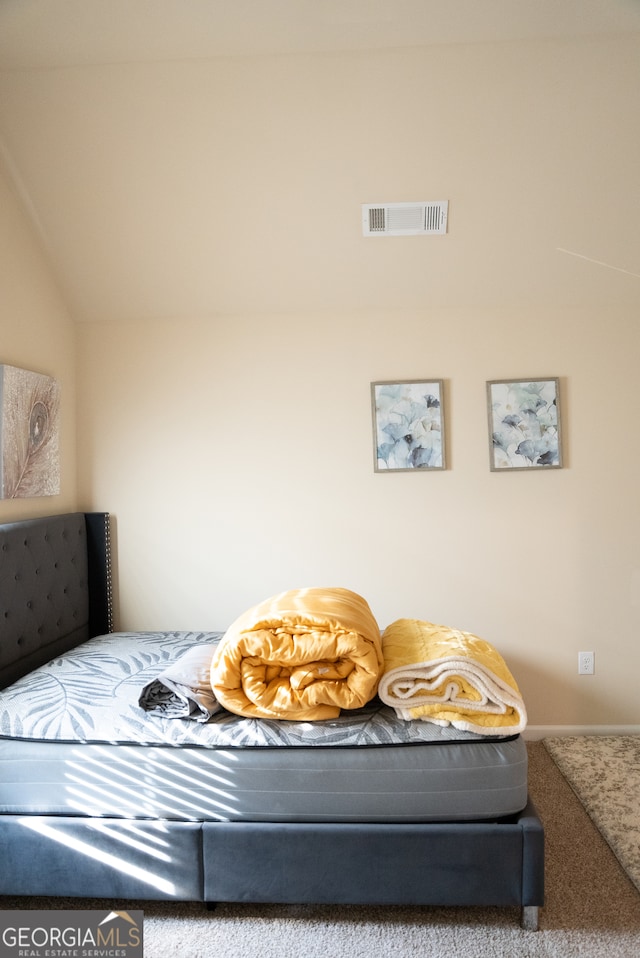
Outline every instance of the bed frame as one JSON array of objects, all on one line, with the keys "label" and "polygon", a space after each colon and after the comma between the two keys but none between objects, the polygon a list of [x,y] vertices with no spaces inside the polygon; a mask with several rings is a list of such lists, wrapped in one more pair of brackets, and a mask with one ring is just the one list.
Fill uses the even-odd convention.
[{"label": "bed frame", "polygon": [[[128,899],[164,899],[218,902],[329,903],[454,906],[520,906],[524,927],[535,931],[544,895],[544,831],[535,809],[530,802],[521,814],[504,819],[471,823],[403,824],[331,824],[153,820],[36,815],[0,815],[0,895],[47,895]],[[0,689],[87,638],[113,630],[109,515],[105,513],[75,513],[0,525]]]}]

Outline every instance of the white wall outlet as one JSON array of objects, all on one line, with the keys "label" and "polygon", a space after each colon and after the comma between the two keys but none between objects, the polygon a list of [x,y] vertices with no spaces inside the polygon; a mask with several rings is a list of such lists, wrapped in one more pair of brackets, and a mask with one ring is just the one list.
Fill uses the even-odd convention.
[{"label": "white wall outlet", "polygon": [[594,666],[595,656],[593,651],[583,651],[578,653],[578,674],[585,675],[589,675],[594,674]]}]

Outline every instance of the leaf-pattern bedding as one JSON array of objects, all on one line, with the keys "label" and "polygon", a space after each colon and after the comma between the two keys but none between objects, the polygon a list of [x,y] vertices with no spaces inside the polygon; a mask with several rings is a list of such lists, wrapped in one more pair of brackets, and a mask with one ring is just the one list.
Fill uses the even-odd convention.
[{"label": "leaf-pattern bedding", "polygon": [[394,710],[375,699],[362,708],[342,713],[337,719],[313,722],[243,718],[221,709],[206,723],[178,720],[147,713],[138,704],[141,689],[168,666],[196,644],[218,642],[223,633],[199,632],[121,632],[97,637],[39,668],[0,692],[0,738],[52,741],[185,746],[212,748],[288,746],[374,746],[478,739],[486,741],[486,737],[420,722],[403,721],[396,716]]}]

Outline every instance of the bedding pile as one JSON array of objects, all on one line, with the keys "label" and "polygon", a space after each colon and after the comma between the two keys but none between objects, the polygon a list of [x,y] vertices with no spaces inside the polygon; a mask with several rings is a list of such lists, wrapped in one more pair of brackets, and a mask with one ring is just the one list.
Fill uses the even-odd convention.
[{"label": "bedding pile", "polygon": [[201,722],[207,722],[221,707],[210,686],[210,664],[216,644],[195,645],[187,650],[174,662],[169,665],[152,680],[145,685],[140,695],[138,703],[145,711],[152,712],[167,718],[188,718]]},{"label": "bedding pile", "polygon": [[227,631],[214,654],[211,665],[211,686],[218,702],[229,711],[246,717],[311,721],[336,718],[342,709],[359,709],[375,696],[383,668],[380,629],[366,601],[354,592],[340,588],[306,588],[287,591],[261,602],[240,616]]},{"label": "bedding pile", "polygon": [[362,597],[344,588],[289,590],[260,603],[241,615],[216,644],[189,651],[145,686],[138,702],[144,710],[165,718],[189,718],[206,723],[219,709],[246,718],[307,722],[336,719],[343,711],[360,709],[376,697],[405,722],[426,722],[480,735],[507,736],[520,734],[528,724],[525,705],[516,681],[496,647],[476,635],[426,621],[404,618],[396,620],[381,633],[369,606]]},{"label": "bedding pile", "polygon": [[527,722],[526,709],[518,687],[503,658],[491,644],[473,634],[414,619],[399,619],[386,628],[382,640],[385,666],[378,693],[381,700],[395,709],[398,716],[407,720],[417,719],[479,733],[509,735],[523,731]]},{"label": "bedding pile", "polygon": [[95,744],[192,747],[198,749],[306,748],[315,744],[333,747],[415,745],[480,739],[475,735],[422,722],[400,721],[394,710],[375,697],[361,709],[344,710],[338,718],[322,722],[282,721],[238,716],[219,706],[207,722],[199,720],[195,712],[186,708],[167,685],[166,694],[176,696],[173,708],[165,708],[152,691],[161,676],[180,674],[185,684],[192,684],[195,693],[201,679],[200,654],[210,663],[210,651],[222,638],[222,633],[184,632],[113,632],[89,640],[31,672],[0,692],[0,764],[3,745],[8,740],[46,743]]}]

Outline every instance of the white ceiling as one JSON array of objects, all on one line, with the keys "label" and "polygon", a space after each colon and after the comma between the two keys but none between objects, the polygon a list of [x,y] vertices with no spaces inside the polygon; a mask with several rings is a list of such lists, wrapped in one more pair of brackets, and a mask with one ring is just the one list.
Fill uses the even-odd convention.
[{"label": "white ceiling", "polygon": [[[613,293],[635,302],[640,294],[640,251],[628,238],[640,220],[628,186],[636,173],[609,177],[608,143],[624,130],[619,166],[638,170],[640,127],[633,114],[633,96],[638,70],[633,58],[640,33],[640,0],[0,0],[0,158],[39,236],[70,311],[76,320],[99,321],[214,315],[218,312],[413,305],[427,301],[449,304],[452,290],[477,304],[482,289],[491,305],[505,288],[500,256],[522,241],[520,272],[514,272],[509,292],[518,300],[532,296],[531,276],[545,272],[546,294],[587,302],[596,294],[583,275],[583,263],[600,261],[589,276],[608,275]],[[495,176],[507,220],[538,202],[522,188],[557,165],[554,143],[546,141],[547,115],[530,128],[543,136],[525,150],[531,136],[517,91],[512,96],[495,61],[518,73],[518,53],[507,52],[508,41],[570,41],[632,33],[630,58],[613,78],[605,56],[582,93],[582,58],[574,76],[554,59],[555,81],[541,74],[545,90],[564,83],[570,109],[578,105],[577,130],[590,137],[592,102],[602,130],[596,155],[579,156],[580,142],[569,142],[570,163],[551,181],[570,228],[550,237],[554,219],[495,232],[490,245],[471,237],[474,275],[465,269],[463,285],[456,272],[463,222],[490,213],[493,197],[485,194]],[[355,77],[345,68],[342,53],[432,47],[434,65],[453,52],[455,63],[476,63],[487,85],[472,91],[449,60],[444,64],[454,109],[418,101],[420,112],[447,126],[450,142],[426,158],[404,151],[402,140],[384,143],[387,155],[371,153],[366,122],[374,116],[373,87],[401,137],[414,121],[407,103],[394,103],[394,79],[411,87],[411,56],[436,87],[443,82],[435,66],[423,67],[423,53],[390,54],[388,82],[367,66]],[[363,245],[359,240],[359,203],[453,198],[451,188],[460,194],[450,208],[450,242],[433,248],[432,274],[425,270],[418,247]],[[472,105],[476,92],[480,111],[493,123],[482,96],[495,97],[495,117],[510,111],[516,120],[513,144],[522,151],[520,170],[514,162],[502,177],[488,140],[486,178],[478,174]],[[351,89],[352,105],[340,111],[341,94],[323,56],[336,53]],[[371,265],[391,256],[406,282],[399,288],[384,269]],[[591,217],[584,209],[583,189],[597,182],[599,191]],[[529,52],[524,75],[538,84],[538,53]],[[565,141],[563,105],[551,103],[560,137]],[[246,146],[249,123],[263,134],[255,149]],[[317,232],[303,206],[316,203]],[[299,60],[279,66],[278,55],[296,55]],[[303,100],[318,91],[313,113]],[[611,110],[611,99],[620,95],[620,108]],[[544,256],[544,271],[530,258]],[[353,133],[352,112],[363,135]],[[561,245],[577,256],[557,254]],[[624,230],[613,215],[623,215]]]},{"label": "white ceiling", "polygon": [[201,58],[221,56],[357,50],[430,45],[609,34],[640,31],[640,0],[0,0],[0,68],[12,69]]}]

